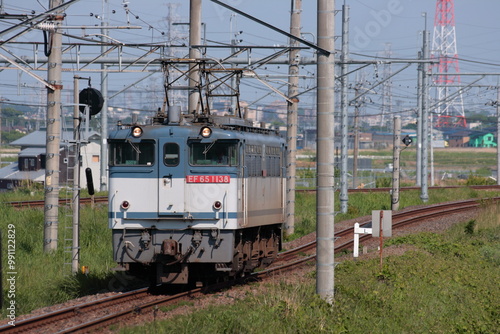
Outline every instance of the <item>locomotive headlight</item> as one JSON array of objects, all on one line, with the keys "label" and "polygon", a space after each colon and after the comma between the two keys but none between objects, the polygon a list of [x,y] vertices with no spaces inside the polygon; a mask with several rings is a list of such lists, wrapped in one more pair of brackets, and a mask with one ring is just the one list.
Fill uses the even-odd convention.
[{"label": "locomotive headlight", "polygon": [[123,210],[127,210],[130,206],[130,203],[129,202],[125,200],[125,201],[122,202],[121,205],[120,205]]},{"label": "locomotive headlight", "polygon": [[143,133],[143,132],[142,128],[138,126],[133,126],[135,127],[132,127],[131,133],[134,138],[139,138]]},{"label": "locomotive headlight", "polygon": [[212,132],[211,128],[209,127],[203,127],[200,132],[200,135],[204,138],[209,138],[211,136]]},{"label": "locomotive headlight", "polygon": [[216,210],[220,210],[222,207],[222,203],[219,201],[215,201],[213,205],[213,208]]}]

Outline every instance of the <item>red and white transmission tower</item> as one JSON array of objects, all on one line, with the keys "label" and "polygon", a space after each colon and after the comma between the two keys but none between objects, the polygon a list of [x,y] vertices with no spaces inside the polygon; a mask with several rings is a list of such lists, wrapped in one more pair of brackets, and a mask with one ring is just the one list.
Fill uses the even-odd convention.
[{"label": "red and white transmission tower", "polygon": [[435,111],[438,115],[436,124],[436,127],[466,127],[466,119],[464,114],[463,99],[461,89],[455,27],[454,0],[437,0],[434,27],[433,42],[431,52],[431,58],[438,59],[439,63],[433,66],[433,81],[437,88],[437,107]]}]

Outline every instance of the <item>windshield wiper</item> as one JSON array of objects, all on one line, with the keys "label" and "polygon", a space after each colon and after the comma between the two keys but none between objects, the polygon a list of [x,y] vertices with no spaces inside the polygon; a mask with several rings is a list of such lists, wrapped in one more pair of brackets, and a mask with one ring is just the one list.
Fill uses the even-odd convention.
[{"label": "windshield wiper", "polygon": [[212,148],[216,141],[215,139],[208,147],[206,147],[202,154],[205,155],[206,155],[208,151]]},{"label": "windshield wiper", "polygon": [[133,143],[132,142],[130,138],[126,139],[126,140],[132,147],[136,152],[136,153],[141,154],[141,152],[139,148]]}]

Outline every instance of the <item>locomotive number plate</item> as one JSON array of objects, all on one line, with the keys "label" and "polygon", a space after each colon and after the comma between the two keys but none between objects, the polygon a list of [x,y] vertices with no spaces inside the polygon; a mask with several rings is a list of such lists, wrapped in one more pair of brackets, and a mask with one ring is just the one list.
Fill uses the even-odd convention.
[{"label": "locomotive number plate", "polygon": [[230,183],[230,175],[187,175],[186,178],[186,183]]}]

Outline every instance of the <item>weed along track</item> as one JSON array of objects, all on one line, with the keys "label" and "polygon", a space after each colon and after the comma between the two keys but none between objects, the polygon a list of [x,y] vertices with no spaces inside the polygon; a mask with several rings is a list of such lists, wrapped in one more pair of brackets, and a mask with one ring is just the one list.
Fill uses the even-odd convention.
[{"label": "weed along track", "polygon": [[[0,333],[25,333],[29,332],[46,333],[80,333],[101,330],[113,325],[144,322],[145,316],[155,316],[159,312],[170,312],[165,309],[179,304],[183,301],[203,297],[207,292],[222,289],[227,289],[236,284],[240,284],[249,279],[253,281],[261,280],[281,272],[292,270],[307,262],[315,259],[316,241],[310,241],[287,251],[280,253],[272,267],[264,271],[257,272],[241,280],[223,282],[216,285],[191,290],[172,295],[153,294],[146,288],[119,294],[89,302],[63,307],[49,313],[29,318],[16,322],[16,326],[4,325],[0,327]],[[470,212],[479,208],[485,204],[498,203],[500,196],[486,200],[468,200],[428,206],[395,213],[392,218],[393,229],[404,229],[416,224],[448,216],[453,214]],[[352,248],[354,231],[352,226],[335,232],[336,240],[335,253]],[[368,240],[372,235],[362,235],[359,240]],[[359,222],[361,227],[366,226],[370,221]]]}]

